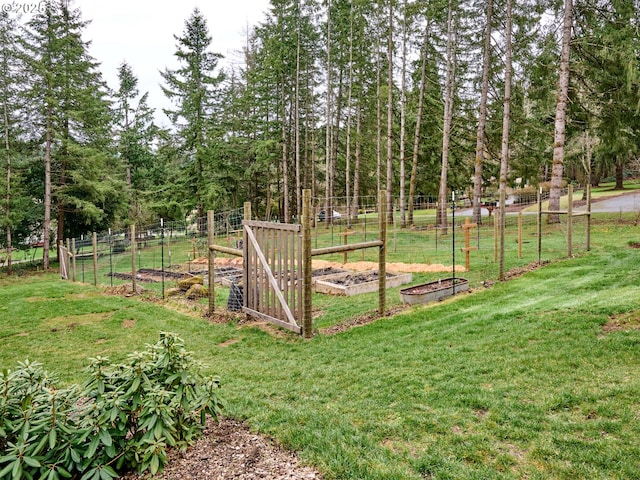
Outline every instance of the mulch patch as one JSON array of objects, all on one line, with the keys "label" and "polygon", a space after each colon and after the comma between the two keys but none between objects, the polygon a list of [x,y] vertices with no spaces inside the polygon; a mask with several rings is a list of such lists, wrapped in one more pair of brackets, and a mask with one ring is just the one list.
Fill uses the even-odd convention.
[{"label": "mulch patch", "polygon": [[[173,449],[168,450],[167,463],[163,472],[157,474],[152,478],[160,480],[200,480],[204,479],[227,480],[235,479],[246,480],[260,479],[277,480],[319,480],[323,478],[320,473],[310,467],[303,465],[294,453],[278,445],[268,438],[251,432],[248,426],[242,422],[223,418],[218,422],[209,418],[203,436],[184,452]],[[127,480],[142,480],[150,477],[129,472],[120,478]]]}]

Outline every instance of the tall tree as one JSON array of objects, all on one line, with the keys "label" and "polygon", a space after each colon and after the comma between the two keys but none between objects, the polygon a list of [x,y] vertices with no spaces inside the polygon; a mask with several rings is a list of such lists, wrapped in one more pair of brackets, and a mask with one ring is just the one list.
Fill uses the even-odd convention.
[{"label": "tall tree", "polygon": [[[549,211],[558,211],[560,207],[560,198],[564,168],[565,147],[566,133],[566,119],[570,72],[570,45],[572,33],[573,21],[573,0],[565,0],[563,22],[563,30],[560,61],[555,122],[554,145],[551,184],[549,199]],[[559,214],[551,214],[548,218],[548,222],[559,222]]]},{"label": "tall tree", "polygon": [[147,105],[148,91],[139,97],[138,80],[128,63],[123,62],[118,68],[119,87],[114,96],[115,104],[115,114],[118,154],[124,163],[126,184],[131,203],[130,212],[130,217],[141,221],[141,206],[139,202],[139,195],[148,184],[145,180],[151,167],[153,157],[151,145],[155,138],[156,128],[153,122],[153,110]]},{"label": "tall tree", "polygon": [[185,23],[185,28],[181,37],[174,35],[176,42],[175,56],[180,66],[175,69],[165,69],[161,74],[165,84],[162,88],[163,93],[175,105],[174,109],[164,109],[178,135],[184,162],[185,186],[193,197],[192,204],[197,210],[199,216],[203,216],[206,208],[211,205],[211,193],[208,188],[206,180],[211,168],[211,162],[207,152],[212,140],[208,134],[211,130],[211,124],[219,114],[218,91],[224,78],[223,73],[218,71],[218,62],[222,55],[209,51],[212,39],[209,34],[206,19],[196,7]]},{"label": "tall tree", "polygon": [[437,212],[437,224],[443,228],[443,233],[446,234],[448,225],[447,214],[447,185],[449,162],[449,154],[453,116],[455,88],[455,39],[453,15],[453,0],[449,0],[447,18],[446,74],[445,85],[444,112],[443,116],[442,157],[438,207]]},{"label": "tall tree", "polygon": [[17,113],[17,92],[20,81],[19,76],[20,57],[16,54],[19,50],[18,43],[18,21],[6,12],[0,12],[0,101],[2,105],[2,132],[6,165],[6,177],[4,203],[4,214],[0,221],[0,231],[3,226],[6,233],[6,252],[7,274],[12,275],[12,252],[13,248],[12,231],[14,221],[12,209],[12,159],[16,152],[14,143],[16,139]]},{"label": "tall tree", "polygon": [[474,170],[473,203],[473,223],[481,223],[481,202],[483,178],[482,176],[483,164],[486,153],[485,141],[487,116],[487,105],[489,85],[489,78],[491,58],[491,46],[493,14],[493,0],[487,0],[486,4],[484,42],[482,75],[478,122],[476,137],[476,144]]},{"label": "tall tree", "polygon": [[68,1],[46,2],[43,13],[34,14],[28,23],[31,79],[28,95],[32,111],[33,133],[44,151],[45,169],[44,217],[43,228],[44,250],[43,261],[46,269],[49,265],[50,230],[52,213],[57,215],[57,239],[103,228],[118,215],[123,200],[116,193],[119,187],[113,173],[116,168],[109,151],[110,141],[110,118],[106,96],[106,87],[100,75],[97,62],[88,54],[88,43],[81,38],[87,22],[83,21],[79,9],[72,9]]}]

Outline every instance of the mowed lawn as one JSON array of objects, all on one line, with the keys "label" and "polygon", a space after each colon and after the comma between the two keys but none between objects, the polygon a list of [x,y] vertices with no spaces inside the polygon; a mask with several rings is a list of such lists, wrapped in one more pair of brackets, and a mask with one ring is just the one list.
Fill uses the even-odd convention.
[{"label": "mowed lawn", "polygon": [[228,416],[245,419],[254,430],[269,435],[319,469],[327,479],[640,479],[640,249],[630,248],[622,239],[638,233],[636,226],[611,228],[609,241],[598,240],[592,253],[553,263],[514,280],[479,289],[433,306],[418,307],[336,335],[318,335],[308,341],[274,329],[268,331],[249,325],[213,323],[137,299],[107,296],[92,287],[59,281],[52,274],[0,280],[0,369],[12,368],[21,359],[39,360],[65,382],[81,381],[86,358],[102,354],[115,360],[156,340],[160,330],[179,332],[190,350],[221,378]]}]

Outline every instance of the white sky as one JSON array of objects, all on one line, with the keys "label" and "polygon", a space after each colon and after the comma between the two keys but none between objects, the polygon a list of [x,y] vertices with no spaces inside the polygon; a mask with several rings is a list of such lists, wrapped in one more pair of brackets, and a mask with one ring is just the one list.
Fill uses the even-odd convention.
[{"label": "white sky", "polygon": [[84,33],[84,41],[91,41],[90,54],[100,63],[103,77],[111,88],[116,89],[118,85],[117,68],[124,61],[128,62],[138,79],[140,93],[149,92],[149,105],[156,109],[156,117],[162,125],[167,125],[167,119],[160,109],[167,106],[167,102],[159,87],[161,79],[158,71],[178,66],[174,56],[176,43],[173,35],[182,36],[187,18],[197,6],[206,18],[212,42],[209,50],[225,55],[224,63],[238,57],[235,53],[243,46],[248,26],[254,26],[263,21],[269,8],[269,0],[174,0],[170,2],[146,0],[75,0],[72,5],[81,9],[83,20],[92,20]]}]

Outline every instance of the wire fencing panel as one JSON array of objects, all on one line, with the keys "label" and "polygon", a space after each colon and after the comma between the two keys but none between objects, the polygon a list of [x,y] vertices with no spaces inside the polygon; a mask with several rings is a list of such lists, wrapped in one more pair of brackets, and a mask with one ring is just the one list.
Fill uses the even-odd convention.
[{"label": "wire fencing panel", "polygon": [[[469,278],[470,287],[477,288],[499,277],[498,255],[499,235],[496,226],[496,210],[489,216],[487,210],[483,210],[482,223],[465,229],[465,221],[471,218],[470,207],[461,206],[454,211],[448,206],[448,229],[436,223],[435,200],[422,196],[414,206],[412,222],[402,227],[402,217],[396,198],[388,221],[386,254],[388,275],[410,273],[410,283],[388,288],[386,306],[392,309],[401,304],[399,290],[407,286],[453,276]],[[208,281],[208,244],[206,218],[190,218],[185,221],[161,223],[136,227],[134,239],[128,229],[98,233],[95,248],[91,236],[75,239],[76,280],[93,284],[95,274],[99,285],[117,288],[131,283],[132,268],[131,245],[135,242],[137,283],[150,292],[160,297],[176,285],[179,278],[201,276],[205,285]],[[344,198],[316,198],[312,200],[312,249],[377,240],[379,235],[377,198],[368,196],[355,205]],[[515,271],[539,261],[553,260],[567,256],[567,218],[562,218],[559,224],[542,224],[542,236],[538,237],[538,217],[534,207],[532,212],[510,212],[505,219],[505,271]],[[344,321],[357,323],[359,319],[374,314],[378,304],[376,292],[346,297],[323,293],[313,293],[314,327],[321,329]],[[378,251],[372,248],[313,257],[313,281],[315,286],[325,276],[338,275],[338,281],[358,281],[352,277],[364,272],[365,280],[375,281],[378,258]],[[217,304],[235,305],[228,301],[229,294],[240,305],[237,286],[242,276],[242,258],[216,253],[215,278],[223,288],[216,288]],[[243,209],[217,213],[214,218],[215,244],[237,249],[242,248],[242,229]],[[577,254],[586,249],[586,217],[577,217],[573,222],[573,249]],[[465,251],[466,246],[473,247],[469,252],[470,270],[465,272]],[[98,260],[94,269],[94,248]],[[342,276],[352,276],[346,280]]]}]

